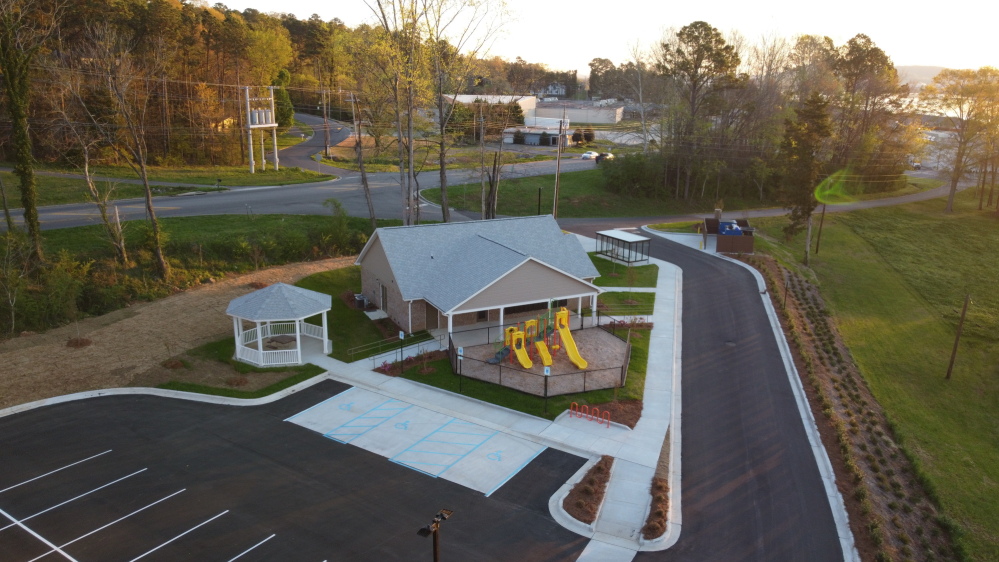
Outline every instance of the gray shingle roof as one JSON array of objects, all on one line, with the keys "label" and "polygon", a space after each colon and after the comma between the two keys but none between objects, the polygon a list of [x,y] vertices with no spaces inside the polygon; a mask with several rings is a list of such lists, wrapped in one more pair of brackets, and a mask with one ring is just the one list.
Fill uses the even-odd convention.
[{"label": "gray shingle roof", "polygon": [[226,311],[228,315],[254,321],[273,321],[302,319],[329,310],[332,302],[331,296],[313,291],[281,283],[277,283],[237,298],[231,301]]},{"label": "gray shingle roof", "polygon": [[600,276],[575,235],[565,235],[552,217],[542,216],[397,227],[380,228],[376,232],[395,276],[396,283],[405,300],[425,299],[444,311],[450,310],[531,257],[577,278],[592,278]]}]

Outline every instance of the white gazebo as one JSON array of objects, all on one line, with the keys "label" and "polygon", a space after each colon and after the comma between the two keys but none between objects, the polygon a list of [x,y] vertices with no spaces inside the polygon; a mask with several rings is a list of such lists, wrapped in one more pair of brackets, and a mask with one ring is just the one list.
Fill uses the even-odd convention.
[{"label": "white gazebo", "polygon": [[[275,284],[232,300],[226,311],[233,319],[237,360],[262,367],[302,365],[302,336],[318,339],[323,343],[323,354],[331,353],[331,345],[328,336],[326,312],[331,309],[331,299],[329,295],[281,283]],[[319,314],[322,319],[322,326],[306,323],[305,319]],[[247,324],[253,325],[247,330]]]}]

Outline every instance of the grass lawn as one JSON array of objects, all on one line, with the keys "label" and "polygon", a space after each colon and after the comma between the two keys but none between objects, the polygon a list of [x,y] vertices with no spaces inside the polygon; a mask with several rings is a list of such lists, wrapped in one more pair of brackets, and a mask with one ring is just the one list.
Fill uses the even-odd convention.
[{"label": "grass lawn", "polygon": [[590,258],[600,274],[594,281],[595,285],[603,287],[656,287],[659,269],[657,265],[653,264],[629,267],[619,263],[606,259],[595,252],[589,252]]},{"label": "grass lawn", "polygon": [[[814,269],[837,324],[873,392],[894,423],[896,431],[928,477],[946,515],[957,521],[966,533],[959,540],[973,560],[999,560],[999,405],[999,349],[995,327],[999,318],[999,299],[993,281],[999,277],[999,263],[992,254],[999,243],[996,215],[978,210],[974,189],[957,196],[955,214],[943,215],[944,199],[903,206],[827,216],[820,254],[814,258]],[[944,380],[965,292],[973,295],[952,380]],[[757,224],[777,239],[783,220],[770,218]],[[800,258],[801,237],[794,244],[794,255]]]},{"label": "grass lawn", "polygon": [[[194,244],[207,248],[215,243],[227,244],[234,240],[273,237],[291,232],[304,232],[312,228],[319,228],[331,221],[330,216],[310,215],[210,215],[192,217],[160,218],[159,222],[171,246],[188,249]],[[111,256],[110,246],[98,225],[43,231],[45,251],[53,255],[64,249],[81,260],[102,258]],[[138,226],[146,221],[130,221],[125,223],[125,236],[131,247],[139,243],[142,231]],[[367,219],[349,218],[351,228],[370,234],[370,223]],[[379,221],[379,226],[389,226],[400,225],[400,221]],[[167,257],[179,257],[169,253]]]},{"label": "grass lawn", "polygon": [[[150,168],[150,181],[197,184],[205,187],[198,188],[175,186],[153,186],[155,195],[167,195],[200,191],[215,191],[216,179],[222,179],[222,186],[282,185],[313,182],[333,179],[334,176],[293,168],[282,168],[279,172],[269,169],[265,172],[259,171],[255,174],[249,174],[247,167],[231,167]],[[69,176],[79,172],[71,169],[50,170],[66,176],[36,175],[39,206],[87,202],[90,194],[83,179]],[[0,171],[0,178],[3,182],[10,207],[20,209],[20,198],[17,179],[12,173]],[[114,188],[112,199],[118,200],[144,197],[144,188],[138,183],[118,183]],[[126,168],[95,167],[92,171],[94,176],[136,180],[136,175]],[[98,189],[106,189],[106,182],[97,181]]]},{"label": "grass lawn", "polygon": [[264,397],[324,373],[326,371],[312,364],[299,366],[268,368],[259,368],[232,359],[235,352],[235,343],[232,337],[228,337],[221,340],[203,345],[188,352],[192,355],[225,363],[232,366],[240,373],[280,372],[285,371],[292,373],[289,377],[262,389],[254,391],[246,391],[229,388],[215,387],[190,383],[172,382],[158,385],[157,388],[245,399],[250,399]]},{"label": "grass lawn", "polygon": [[616,400],[641,400],[644,394],[650,330],[635,330],[642,335],[632,337],[632,352],[625,388],[601,390],[548,398],[546,414],[545,399],[517,391],[513,389],[477,380],[460,377],[454,374],[447,359],[430,362],[435,371],[429,374],[420,374],[423,365],[415,365],[403,373],[404,378],[453,392],[547,419],[553,419],[569,407],[572,402],[582,404],[599,404]]},{"label": "grass lawn", "polygon": [[693,233],[697,233],[699,225],[703,224],[702,221],[678,221],[680,222],[661,223],[649,225],[649,228],[659,231],[670,232]]},{"label": "grass lawn", "polygon": [[654,310],[655,293],[645,292],[612,291],[601,293],[598,297],[598,304],[602,305],[607,308],[600,309],[603,313],[613,316],[651,315]]},{"label": "grass lawn", "polygon": [[[353,266],[311,275],[297,282],[296,286],[332,295],[332,308],[327,314],[327,324],[332,345],[331,357],[348,363],[361,357],[352,357],[346,352],[350,349],[385,339],[374,323],[361,310],[347,306],[338,296],[345,291],[359,292],[361,288],[360,266]],[[321,325],[321,319],[317,316],[307,320],[312,324]]]},{"label": "grass lawn", "polygon": [[[562,173],[560,177],[559,216],[567,218],[608,217],[625,217],[678,214],[694,212],[712,212],[714,201],[682,201],[624,197],[605,189],[602,172],[598,169],[574,172]],[[538,214],[538,191],[541,190],[541,213],[550,213],[555,175],[542,175],[526,177],[501,179],[498,214],[512,216],[531,216]],[[459,210],[478,211],[480,206],[480,183],[449,186],[449,204]],[[742,200],[725,198],[726,210],[735,210],[762,207],[756,199]],[[421,194],[434,203],[440,203],[440,192],[438,188],[421,190]]]}]

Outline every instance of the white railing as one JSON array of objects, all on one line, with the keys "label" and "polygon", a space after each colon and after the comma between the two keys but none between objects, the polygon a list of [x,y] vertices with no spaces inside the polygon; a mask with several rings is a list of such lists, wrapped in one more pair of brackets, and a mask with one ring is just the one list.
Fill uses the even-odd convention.
[{"label": "white railing", "polygon": [[242,333],[242,344],[247,345],[251,342],[258,340],[257,333],[257,328],[253,328]]},{"label": "white railing", "polygon": [[295,322],[290,322],[288,323],[275,323],[269,324],[264,328],[266,328],[264,337],[268,337],[274,335],[288,335],[296,333]]},{"label": "white railing", "polygon": [[250,347],[238,346],[236,351],[237,359],[249,363],[262,367],[296,365],[300,364],[299,358],[296,350],[259,351]]},{"label": "white railing", "polygon": [[274,366],[295,365],[299,364],[298,353],[294,350],[280,350],[278,351],[267,351],[263,352],[263,366]]},{"label": "white railing", "polygon": [[243,361],[257,365],[261,365],[262,363],[261,352],[255,349],[243,346],[238,346],[236,350],[237,355],[237,359]]},{"label": "white railing", "polygon": [[317,338],[321,340],[323,337],[323,327],[314,325],[307,323],[303,322],[301,323],[302,329],[302,334],[310,337]]}]

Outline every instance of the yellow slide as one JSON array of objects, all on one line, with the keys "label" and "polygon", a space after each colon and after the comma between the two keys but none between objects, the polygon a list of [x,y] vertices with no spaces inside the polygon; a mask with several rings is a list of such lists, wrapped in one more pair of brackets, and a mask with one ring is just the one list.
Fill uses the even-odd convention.
[{"label": "yellow slide", "polygon": [[533,363],[527,353],[525,343],[525,335],[523,331],[517,330],[512,332],[511,345],[510,345],[522,367],[526,369],[529,369],[533,367]]},{"label": "yellow slide", "polygon": [[544,341],[535,341],[534,344],[536,348],[544,366],[552,366],[552,358]]},{"label": "yellow slide", "polygon": [[580,356],[576,345],[571,335],[568,325],[568,318],[569,312],[564,306],[556,314],[556,326],[559,332],[563,347],[570,361],[579,369],[586,369],[588,365],[587,361]]}]

